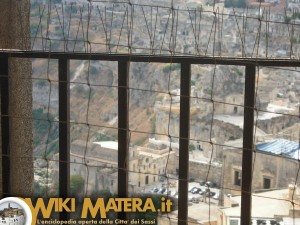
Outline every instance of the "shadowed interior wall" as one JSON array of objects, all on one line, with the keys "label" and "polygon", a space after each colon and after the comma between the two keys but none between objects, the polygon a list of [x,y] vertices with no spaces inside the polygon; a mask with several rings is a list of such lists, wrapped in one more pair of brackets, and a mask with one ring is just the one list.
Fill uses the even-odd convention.
[{"label": "shadowed interior wall", "polygon": [[[33,169],[32,146],[32,92],[31,69],[31,59],[17,59],[10,59],[9,64],[9,95],[10,100],[9,105],[10,131],[10,141],[9,145],[10,151],[10,195],[13,196],[22,196],[21,197],[32,196],[33,188]],[[0,0],[0,48],[9,49],[30,49],[30,0]],[[1,186],[0,195],[2,195],[2,178],[1,181]]]}]

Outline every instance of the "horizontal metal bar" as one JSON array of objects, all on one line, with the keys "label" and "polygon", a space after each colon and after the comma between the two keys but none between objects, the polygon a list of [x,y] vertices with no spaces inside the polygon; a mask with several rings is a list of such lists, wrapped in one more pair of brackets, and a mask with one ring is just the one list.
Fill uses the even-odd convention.
[{"label": "horizontal metal bar", "polygon": [[201,64],[209,64],[232,65],[239,65],[244,66],[248,65],[265,66],[288,67],[300,67],[300,59],[292,59],[288,58],[284,59],[256,58],[247,58],[225,57],[192,56],[185,56],[155,55],[133,54],[132,55],[126,54],[93,53],[65,52],[52,52],[30,51],[4,50],[0,50],[0,57],[10,57],[31,58],[62,59],[85,60],[91,60],[114,61],[143,62],[170,63],[178,63]]}]

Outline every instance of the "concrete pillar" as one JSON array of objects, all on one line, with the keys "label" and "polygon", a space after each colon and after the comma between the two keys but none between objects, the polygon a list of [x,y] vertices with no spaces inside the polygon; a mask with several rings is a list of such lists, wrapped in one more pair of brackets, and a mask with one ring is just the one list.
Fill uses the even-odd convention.
[{"label": "concrete pillar", "polygon": [[[32,196],[33,190],[33,169],[32,146],[32,120],[30,119],[32,116],[32,92],[31,69],[31,59],[11,59],[9,62],[9,74],[10,100],[9,107],[10,129],[10,195],[15,196],[28,197]],[[29,21],[30,17],[30,0],[0,0],[0,49],[30,49],[30,25]],[[1,186],[0,195],[2,195],[2,184]]]}]

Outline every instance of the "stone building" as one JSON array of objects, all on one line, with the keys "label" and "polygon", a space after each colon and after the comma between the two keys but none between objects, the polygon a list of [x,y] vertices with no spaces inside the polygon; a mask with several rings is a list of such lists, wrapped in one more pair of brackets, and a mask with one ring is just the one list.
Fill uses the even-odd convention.
[{"label": "stone building", "polygon": [[175,169],[174,161],[175,153],[169,150],[169,148],[157,149],[148,148],[142,147],[137,147],[135,151],[132,152],[131,159],[129,164],[130,170],[129,176],[129,180],[131,184],[136,185],[137,189],[142,189],[148,185],[154,184],[159,181],[161,182],[165,180],[167,174],[171,174],[174,173]]},{"label": "stone building", "polygon": [[[113,141],[93,142],[87,142],[80,140],[78,140],[73,142],[71,146],[70,163],[70,171],[71,175],[79,175],[85,179],[85,193],[90,194],[96,191],[103,190],[108,190],[112,193],[117,193],[118,163],[118,143]],[[142,147],[130,147],[129,170],[129,192],[143,191],[148,186],[160,181],[163,181],[166,174],[173,173],[174,168],[175,168],[172,162],[174,162],[173,158],[174,152],[169,152],[169,149],[154,149]],[[58,160],[58,154],[55,154],[53,162],[50,163],[50,168],[52,172],[52,180],[57,180],[58,176]]]},{"label": "stone building", "polygon": [[240,94],[232,94],[225,96],[224,102],[227,104],[221,103],[216,103],[215,106],[215,111],[217,114],[236,115],[243,115],[243,111],[244,111],[243,107],[238,107],[242,105],[243,105],[244,99],[244,95]]},{"label": "stone building", "polygon": [[[285,188],[291,183],[299,182],[299,177],[297,180],[297,173],[299,166],[298,161],[291,156],[275,152],[264,150],[259,150],[261,145],[256,145],[257,150],[254,154],[254,168],[252,182],[252,190],[253,192],[271,189],[276,189]],[[242,142],[240,139],[239,141],[229,142],[224,145],[229,147],[223,147],[223,171],[224,177],[223,182],[223,186],[225,190],[225,194],[240,195],[240,191],[242,178]],[[269,147],[274,149],[274,147]],[[286,144],[283,145],[287,146]]]},{"label": "stone building", "polygon": [[[280,225],[295,224],[299,224],[300,220],[299,207],[299,187],[293,185],[289,185],[287,190],[287,188],[280,190],[274,190],[258,193],[252,196],[252,224],[265,224]],[[218,225],[230,225],[232,224],[241,225],[240,219],[241,207],[241,196],[229,197],[225,196],[227,204],[224,207],[219,209],[219,214],[217,222]]]},{"label": "stone building", "polygon": [[3,224],[8,225],[6,224],[13,225],[24,225],[25,221],[24,210],[19,208],[14,208],[9,205],[11,204],[8,204],[8,208],[4,208],[3,210],[0,210],[0,223],[1,225]]}]

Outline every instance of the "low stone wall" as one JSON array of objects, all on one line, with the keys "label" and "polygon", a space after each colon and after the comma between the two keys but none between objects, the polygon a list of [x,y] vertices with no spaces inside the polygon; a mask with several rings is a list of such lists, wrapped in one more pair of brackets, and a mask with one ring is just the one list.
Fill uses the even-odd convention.
[{"label": "low stone wall", "polygon": [[222,171],[222,167],[220,164],[216,164],[212,163],[210,166],[209,163],[197,161],[189,161],[189,176],[190,178],[194,178],[196,181],[199,180],[206,180],[206,179],[217,184],[219,184],[221,183]]},{"label": "low stone wall", "polygon": [[284,129],[289,127],[295,124],[295,123],[299,123],[299,117],[295,116],[294,116],[282,115],[284,116],[274,117],[273,118],[266,120],[258,120],[257,123],[257,127],[269,134],[275,134],[283,130]]}]

